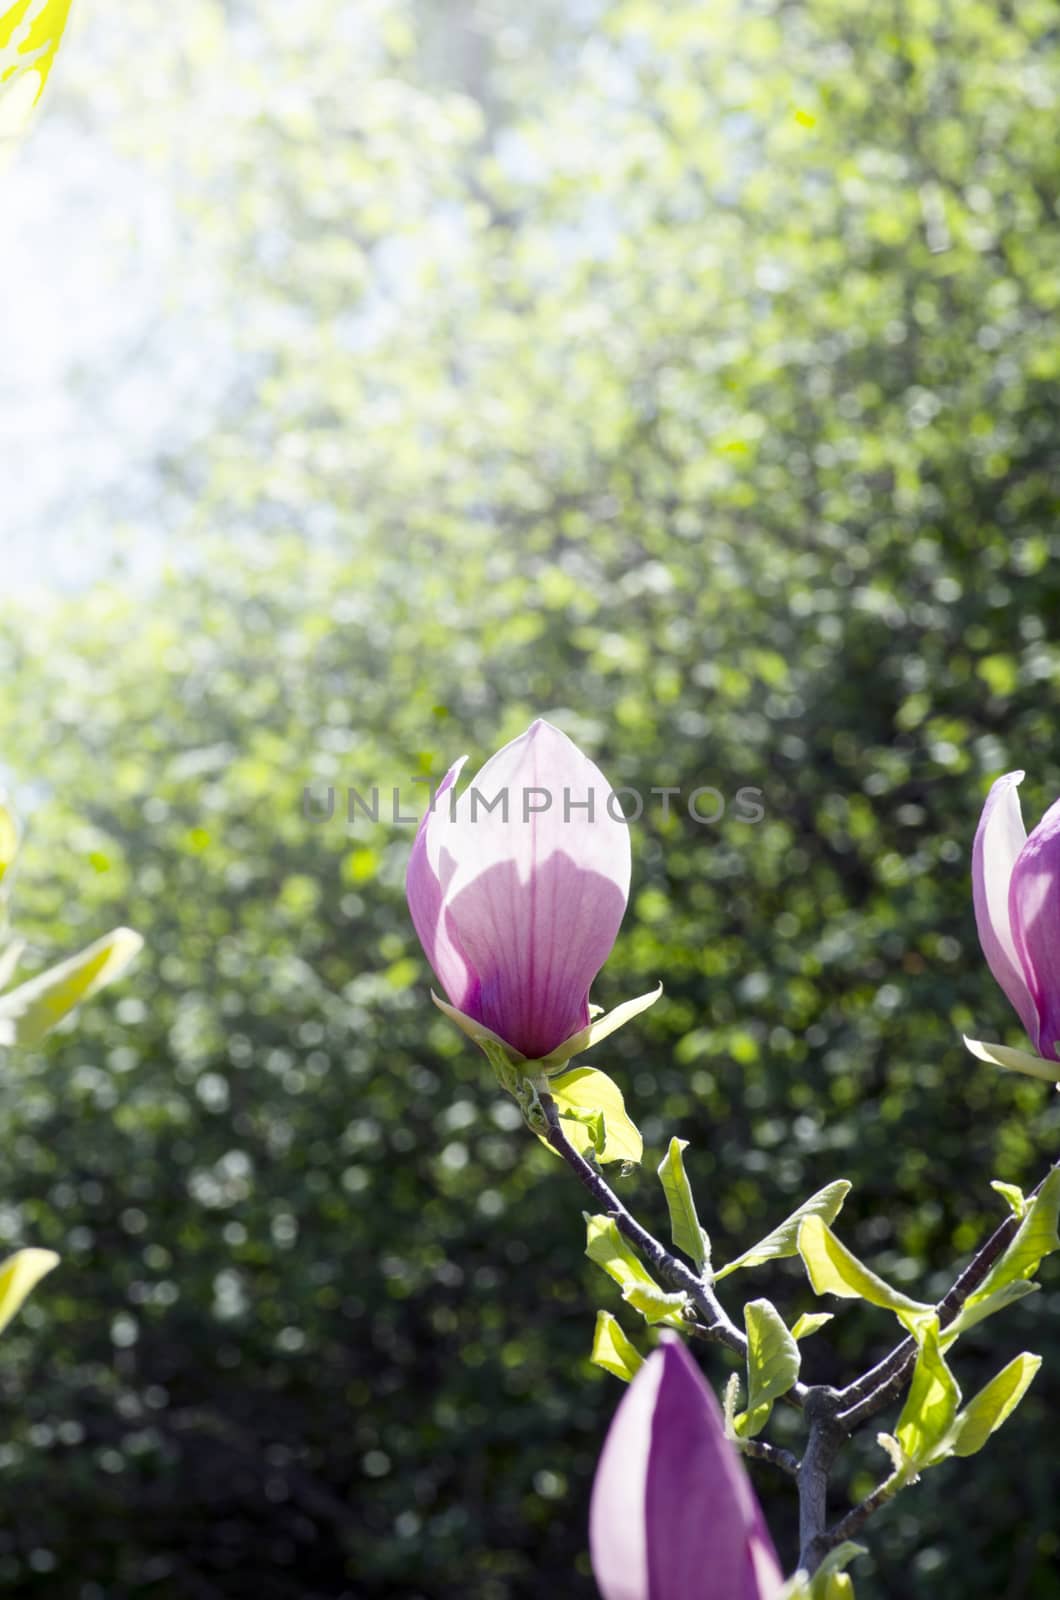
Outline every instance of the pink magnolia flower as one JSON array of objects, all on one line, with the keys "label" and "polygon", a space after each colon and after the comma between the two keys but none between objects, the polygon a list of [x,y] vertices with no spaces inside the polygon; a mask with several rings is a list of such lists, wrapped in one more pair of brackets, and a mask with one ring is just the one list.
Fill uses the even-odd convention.
[{"label": "pink magnolia flower", "polygon": [[418,830],[407,872],[407,898],[419,940],[452,1005],[529,1060],[539,1060],[589,1024],[589,987],[612,949],[628,899],[631,864],[629,830],[604,774],[560,730],[539,719],[526,732],[493,755],[459,799],[453,789],[466,757],[449,770]]},{"label": "pink magnolia flower", "polygon": [[974,906],[980,940],[990,970],[1013,1005],[1040,1056],[1058,1059],[1060,1036],[1060,801],[1055,802],[1028,837],[1024,828],[1017,789],[1025,774],[1018,770],[996,780],[987,797],[973,845],[972,873]]},{"label": "pink magnolia flower", "polygon": [[762,1512],[736,1449],[726,1437],[719,1404],[677,1335],[664,1333],[662,1342],[639,1370],[615,1413],[597,1468],[590,1507],[590,1544],[594,1575],[604,1600],[774,1600],[783,1587],[779,1564]]}]

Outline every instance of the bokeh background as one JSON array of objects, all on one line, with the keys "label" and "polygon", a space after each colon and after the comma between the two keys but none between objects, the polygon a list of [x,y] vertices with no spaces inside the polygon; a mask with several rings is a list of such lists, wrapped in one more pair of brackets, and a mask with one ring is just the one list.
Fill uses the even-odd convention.
[{"label": "bokeh background", "polygon": [[[1048,1085],[1004,1076],[964,1053],[961,1031],[1022,1042],[974,937],[968,853],[988,780],[1020,765],[1030,821],[1060,793],[1057,488],[1057,28],[1053,5],[849,0],[540,0],[530,8],[495,0],[79,1],[41,120],[4,182],[0,763],[28,831],[14,907],[33,962],[129,921],[148,941],[132,974],[0,1082],[1,1240],[56,1248],[64,1259],[5,1337],[0,1383],[0,1593],[69,1600],[526,1600],[594,1595],[585,1548],[590,1475],[620,1385],[587,1363],[596,1306],[619,1303],[583,1256],[582,1193],[499,1095],[483,1062],[433,1011],[401,889],[411,828],[342,817],[344,787],[408,786],[468,751],[474,764],[543,713],[576,738],[618,785],[717,786],[730,804],[713,827],[650,806],[635,830],[632,904],[594,998],[609,1005],[664,980],[665,1000],[600,1050],[650,1145],[621,1192],[661,1232],[666,1211],[651,1167],[676,1132],[719,1257],[740,1250],[827,1179],[854,1180],[839,1231],[886,1276],[931,1297],[1003,1211],[989,1179],[1033,1185],[1056,1152],[1060,1118]],[[1059,1594],[1060,1278],[1047,1260],[1042,1293],[964,1339],[955,1365],[969,1391],[1024,1347],[1046,1362],[1022,1409],[974,1462],[940,1466],[872,1523],[855,1579],[862,1599],[1054,1600]],[[889,1319],[850,1305],[804,1349],[809,1378],[846,1380],[890,1344]],[[868,1437],[849,1449],[833,1491],[837,1515],[887,1467]],[[790,1485],[756,1464],[754,1477],[786,1562],[795,1556]],[[796,1263],[742,1281],[793,1313],[813,1303]],[[332,822],[303,815],[303,789],[341,790]],[[741,785],[761,788],[764,820],[741,821],[731,802]]]}]

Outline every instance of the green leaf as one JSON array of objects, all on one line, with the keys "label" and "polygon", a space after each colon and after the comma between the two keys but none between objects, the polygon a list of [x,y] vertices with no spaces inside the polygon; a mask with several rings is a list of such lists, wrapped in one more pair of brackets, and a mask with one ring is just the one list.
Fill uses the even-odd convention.
[{"label": "green leaf", "polygon": [[980,1304],[998,1290],[1015,1281],[1032,1277],[1043,1257],[1060,1247],[1057,1225],[1060,1212],[1060,1164],[1051,1170],[1037,1193],[1029,1202],[1026,1213],[1015,1235],[1004,1253],[994,1265],[978,1289],[969,1299],[968,1305]]},{"label": "green leaf", "polygon": [[684,1324],[683,1310],[687,1304],[687,1297],[683,1292],[668,1293],[654,1286],[649,1287],[639,1283],[632,1283],[625,1286],[622,1291],[623,1299],[642,1315],[650,1326],[662,1322],[680,1329]]},{"label": "green leaf", "polygon": [[933,1307],[912,1299],[889,1285],[858,1260],[838,1239],[819,1216],[811,1215],[802,1220],[798,1233],[798,1249],[803,1260],[812,1286],[817,1294],[831,1293],[843,1298],[862,1298],[875,1305],[892,1311],[909,1331],[914,1331],[918,1324],[933,1314]]},{"label": "green leaf", "polygon": [[587,1226],[587,1243],[585,1253],[589,1259],[602,1268],[624,1292],[628,1287],[640,1287],[658,1293],[663,1292],[620,1234],[612,1217],[584,1214]]},{"label": "green leaf", "polygon": [[827,1323],[833,1319],[835,1313],[804,1313],[798,1318],[791,1331],[794,1339],[801,1340],[811,1336]]},{"label": "green leaf", "polygon": [[20,1045],[34,1045],[75,1007],[118,978],[141,949],[144,942],[140,935],[127,928],[117,928],[79,953],[0,997],[0,1043],[6,1026],[8,1041]]},{"label": "green leaf", "polygon": [[[623,1095],[617,1084],[605,1072],[580,1066],[549,1080],[548,1089],[556,1101],[564,1131],[582,1154],[586,1154],[586,1128],[595,1155],[601,1163],[618,1161],[639,1163],[644,1152],[641,1134],[626,1112]],[[592,1119],[597,1119],[598,1133],[594,1128]]]},{"label": "green leaf", "polygon": [[958,1315],[943,1329],[940,1340],[943,1349],[947,1349],[960,1336],[978,1323],[1039,1290],[1041,1285],[1021,1278],[1008,1284],[980,1300],[971,1298],[962,1308]]},{"label": "green leaf", "polygon": [[658,1168],[669,1211],[672,1239],[675,1246],[686,1253],[702,1271],[709,1261],[710,1249],[708,1236],[699,1223],[693,1195],[683,1166],[682,1153],[688,1142],[672,1137],[666,1155]]},{"label": "green leaf", "polygon": [[958,1457],[967,1457],[977,1452],[1012,1413],[1020,1402],[1041,1366],[1041,1356],[1024,1352],[1007,1365],[976,1395],[956,1418],[952,1431],[951,1449]]},{"label": "green leaf", "polygon": [[737,1433],[746,1439],[755,1436],[768,1420],[774,1401],[789,1390],[798,1379],[801,1357],[796,1341],[773,1305],[767,1299],[759,1299],[745,1304],[744,1315],[747,1338],[747,1368],[748,1398],[746,1411],[735,1423]]},{"label": "green leaf", "polygon": [[917,1331],[919,1350],[911,1384],[895,1433],[898,1444],[917,1470],[949,1453],[946,1437],[956,1416],[961,1397],[960,1389],[941,1352],[937,1318],[933,1317],[920,1325]]},{"label": "green leaf", "polygon": [[997,1180],[993,1180],[989,1186],[1005,1199],[1016,1217],[1021,1220],[1025,1216],[1027,1207],[1027,1200],[1022,1191],[1018,1186]]},{"label": "green leaf", "polygon": [[590,1361],[626,1382],[630,1382],[643,1363],[643,1357],[624,1333],[615,1316],[610,1311],[598,1310]]},{"label": "green leaf", "polygon": [[1060,1063],[1055,1059],[1045,1059],[1023,1050],[971,1039],[964,1035],[964,1043],[971,1053],[982,1061],[1054,1083],[1060,1080]]},{"label": "green leaf", "polygon": [[716,1275],[718,1281],[738,1269],[752,1267],[773,1259],[792,1256],[797,1253],[799,1228],[806,1218],[816,1215],[829,1224],[837,1216],[852,1186],[848,1180],[836,1180],[817,1192],[763,1239],[721,1269]]},{"label": "green leaf", "polygon": [[26,1248],[18,1251],[0,1265],[0,1332],[4,1329],[17,1312],[28,1295],[40,1280],[58,1264],[60,1257],[53,1251],[34,1248]]}]

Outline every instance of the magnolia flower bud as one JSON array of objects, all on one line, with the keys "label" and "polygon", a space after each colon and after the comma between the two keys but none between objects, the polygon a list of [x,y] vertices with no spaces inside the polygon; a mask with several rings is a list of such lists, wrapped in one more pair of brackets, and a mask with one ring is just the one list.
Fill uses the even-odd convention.
[{"label": "magnolia flower bud", "polygon": [[733,1444],[726,1438],[720,1406],[677,1335],[662,1334],[662,1342],[641,1367],[619,1405],[604,1444],[593,1487],[590,1512],[590,1545],[594,1572],[603,1600],[774,1600],[783,1586],[777,1557],[756,1496]]},{"label": "magnolia flower bud", "polygon": [[541,719],[494,755],[459,799],[453,789],[465,757],[452,766],[418,830],[407,872],[407,901],[423,948],[453,1007],[530,1061],[540,1060],[589,1024],[589,987],[612,949],[628,899],[631,864],[629,829],[602,773],[561,731]]},{"label": "magnolia flower bud", "polygon": [[1025,774],[1018,770],[997,779],[988,795],[974,841],[972,868],[974,906],[980,940],[989,968],[1016,1010],[1039,1055],[1053,1060],[1060,1056],[1060,801],[1053,804],[1028,838],[1023,824],[1017,789]]}]

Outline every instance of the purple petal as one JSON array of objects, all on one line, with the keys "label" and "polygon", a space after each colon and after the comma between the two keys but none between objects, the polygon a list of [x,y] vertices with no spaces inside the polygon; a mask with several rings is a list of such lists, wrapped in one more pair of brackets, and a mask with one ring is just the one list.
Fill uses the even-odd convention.
[{"label": "purple petal", "polygon": [[780,1567],[758,1503],[735,1449],[726,1438],[719,1405],[679,1338],[664,1334],[664,1342],[647,1360],[619,1405],[602,1452],[594,1484],[590,1514],[590,1543],[595,1577],[604,1600],[773,1600],[781,1588]]},{"label": "purple petal", "polygon": [[1013,869],[1009,894],[1010,917],[1018,956],[1025,974],[1035,1015],[1035,1026],[1027,1028],[1041,1056],[1060,1057],[1057,1045],[1060,1040],[1060,801],[1055,802],[1026,840]]},{"label": "purple petal", "polygon": [[453,807],[440,807],[423,837],[429,862],[441,890],[442,918],[450,944],[466,960],[467,982],[460,999],[449,998],[531,1059],[540,1058],[588,1023],[589,987],[611,950],[626,906],[631,872],[628,824],[608,813],[609,784],[597,767],[559,730],[541,720],[491,758]]},{"label": "purple petal", "polygon": [[430,860],[428,845],[429,831],[438,819],[439,809],[447,810],[449,802],[441,799],[453,786],[466,760],[466,756],[460,758],[450,769],[436,792],[432,806],[420,821],[407,869],[406,880],[406,896],[414,926],[428,960],[452,1003],[461,1010],[470,981],[468,961],[446,927],[443,914],[443,884]]},{"label": "purple petal", "polygon": [[1028,1034],[1037,1043],[1038,1016],[1017,950],[1014,925],[1010,916],[1010,890],[1015,864],[1026,843],[1017,789],[1025,774],[1017,770],[998,779],[989,792],[974,840],[972,859],[973,902],[981,946],[992,974],[1019,1015]]}]

